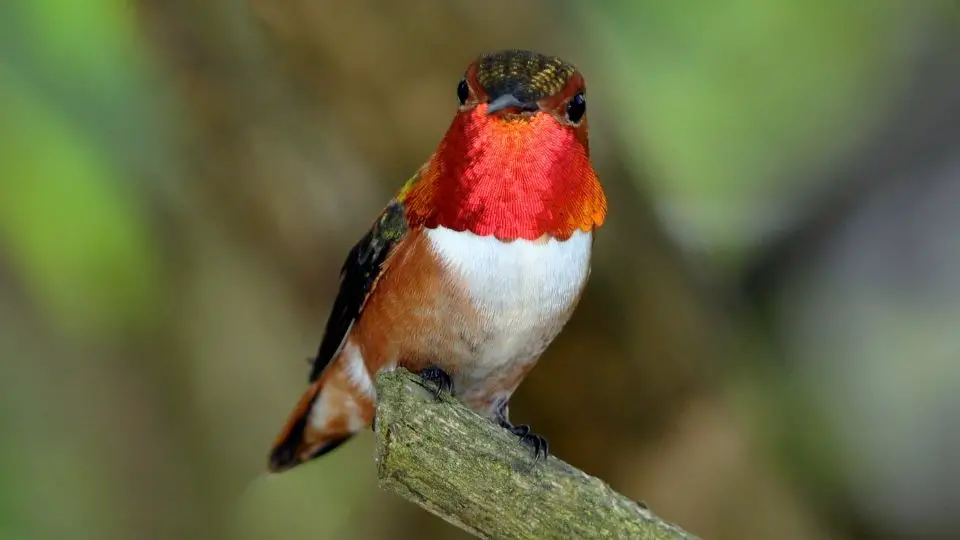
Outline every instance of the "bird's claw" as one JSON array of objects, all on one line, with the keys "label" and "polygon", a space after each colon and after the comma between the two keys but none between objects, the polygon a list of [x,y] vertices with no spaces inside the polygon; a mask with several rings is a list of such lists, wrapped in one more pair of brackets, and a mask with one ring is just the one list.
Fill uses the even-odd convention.
[{"label": "bird's claw", "polygon": [[529,425],[514,425],[509,422],[508,417],[508,404],[506,400],[501,400],[496,407],[495,419],[497,424],[511,433],[519,437],[521,442],[528,445],[533,448],[535,460],[546,459],[549,454],[549,444],[546,438],[542,436],[532,432]]},{"label": "bird's claw", "polygon": [[506,428],[513,434],[519,437],[521,443],[528,445],[533,449],[535,460],[545,460],[549,454],[549,444],[546,438],[538,434],[532,432],[529,425],[517,425]]},{"label": "bird's claw", "polygon": [[454,386],[452,377],[446,372],[437,366],[430,366],[420,371],[419,375],[422,381],[431,383],[436,387],[435,392],[435,398],[439,400],[442,392],[446,391],[452,395]]},{"label": "bird's claw", "polygon": [[504,419],[503,414],[498,414],[497,423],[502,427],[514,435],[518,436],[521,443],[528,445],[533,449],[535,460],[546,459],[549,454],[549,444],[546,438],[542,436],[532,432],[529,425],[518,425],[514,426]]}]

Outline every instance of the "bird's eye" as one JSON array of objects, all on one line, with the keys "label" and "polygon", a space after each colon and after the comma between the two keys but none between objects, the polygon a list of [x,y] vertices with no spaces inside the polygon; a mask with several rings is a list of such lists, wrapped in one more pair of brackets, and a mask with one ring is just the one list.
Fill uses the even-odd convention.
[{"label": "bird's eye", "polygon": [[459,83],[457,89],[457,94],[459,101],[460,105],[464,105],[467,100],[469,96],[469,88],[467,83],[465,79],[462,79]]},{"label": "bird's eye", "polygon": [[583,93],[578,93],[568,102],[566,110],[568,119],[572,123],[578,123],[582,118],[586,110],[586,102]]}]

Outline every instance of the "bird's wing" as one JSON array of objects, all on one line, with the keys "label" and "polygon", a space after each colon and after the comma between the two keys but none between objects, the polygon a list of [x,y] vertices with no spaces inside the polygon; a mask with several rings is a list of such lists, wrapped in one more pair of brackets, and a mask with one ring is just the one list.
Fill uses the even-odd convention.
[{"label": "bird's wing", "polygon": [[340,277],[340,288],[325,328],[324,335],[310,373],[310,382],[315,381],[341,349],[351,328],[360,315],[369,296],[373,290],[388,258],[394,253],[396,247],[406,236],[408,228],[403,205],[399,200],[394,200],[384,210],[371,229],[350,251],[342,267]]}]

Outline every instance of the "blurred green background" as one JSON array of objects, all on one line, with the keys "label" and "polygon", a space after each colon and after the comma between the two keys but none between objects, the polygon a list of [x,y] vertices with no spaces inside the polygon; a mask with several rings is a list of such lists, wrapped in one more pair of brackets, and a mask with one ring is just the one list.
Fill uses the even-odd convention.
[{"label": "blurred green background", "polygon": [[377,488],[369,431],[323,460],[281,476],[264,475],[267,448],[301,390],[336,288],[339,265],[391,194],[433,151],[455,110],[455,87],[465,65],[483,51],[519,46],[562,56],[576,64],[588,80],[593,153],[610,198],[610,218],[598,238],[592,282],[573,320],[517,394],[512,414],[548,437],[555,453],[706,539],[843,539],[960,538],[960,122],[960,9],[953,1],[747,0],[707,3],[652,1],[355,1],[11,0],[0,5],[0,519],[0,539],[349,539],[464,538],[464,534]]}]

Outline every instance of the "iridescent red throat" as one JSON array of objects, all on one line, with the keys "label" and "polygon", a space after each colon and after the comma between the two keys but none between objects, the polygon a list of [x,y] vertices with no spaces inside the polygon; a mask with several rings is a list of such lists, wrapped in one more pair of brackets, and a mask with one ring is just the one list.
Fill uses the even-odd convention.
[{"label": "iridescent red throat", "polygon": [[479,108],[458,114],[435,154],[421,172],[418,180],[403,196],[410,224],[434,228],[439,226],[484,236],[492,235],[502,240],[536,239],[546,235],[566,240],[576,229],[588,231],[602,224],[606,213],[605,195],[589,159],[587,148],[571,128],[561,125],[547,113],[539,113],[530,118],[507,119],[488,116]]}]

